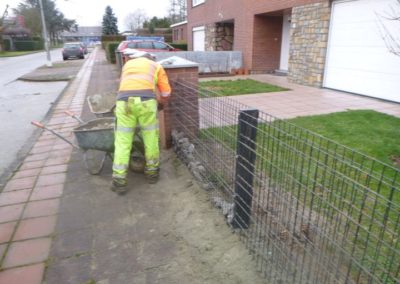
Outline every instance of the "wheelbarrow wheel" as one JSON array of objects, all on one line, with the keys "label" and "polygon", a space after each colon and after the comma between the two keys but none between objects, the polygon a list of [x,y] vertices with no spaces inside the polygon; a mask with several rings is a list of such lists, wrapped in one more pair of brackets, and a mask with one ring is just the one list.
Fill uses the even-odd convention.
[{"label": "wheelbarrow wheel", "polygon": [[85,166],[88,172],[92,175],[98,175],[102,170],[103,169],[105,160],[108,155],[108,153],[107,152],[89,149],[83,152],[83,156],[85,164]]}]

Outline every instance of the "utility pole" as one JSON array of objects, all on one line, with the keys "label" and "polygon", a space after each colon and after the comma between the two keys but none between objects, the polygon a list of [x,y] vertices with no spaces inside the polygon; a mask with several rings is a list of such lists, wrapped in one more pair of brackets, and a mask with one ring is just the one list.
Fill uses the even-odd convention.
[{"label": "utility pole", "polygon": [[45,48],[47,56],[47,61],[46,65],[49,67],[52,67],[51,56],[50,57],[49,41],[48,39],[46,25],[45,20],[43,7],[42,0],[39,0],[40,9],[41,15],[42,26],[42,30],[44,41]]}]

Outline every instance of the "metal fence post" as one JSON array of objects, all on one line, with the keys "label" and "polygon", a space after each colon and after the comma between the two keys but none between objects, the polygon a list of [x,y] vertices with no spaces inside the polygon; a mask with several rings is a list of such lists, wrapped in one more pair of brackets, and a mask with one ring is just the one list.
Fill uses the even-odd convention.
[{"label": "metal fence post", "polygon": [[247,229],[249,227],[251,214],[253,191],[253,183],[255,162],[256,154],[255,150],[256,146],[256,139],[259,111],[253,108],[252,110],[246,110],[240,111],[238,124],[236,164],[235,185],[234,207],[233,218],[231,225],[235,228]]}]

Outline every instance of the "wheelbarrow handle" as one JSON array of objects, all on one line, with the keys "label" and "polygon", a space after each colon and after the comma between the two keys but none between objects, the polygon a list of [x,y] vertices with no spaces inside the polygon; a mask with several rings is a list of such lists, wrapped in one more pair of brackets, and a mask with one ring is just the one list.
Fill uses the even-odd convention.
[{"label": "wheelbarrow handle", "polygon": [[37,121],[31,121],[31,124],[39,128],[45,129],[44,128],[46,127],[44,125]]},{"label": "wheelbarrow handle", "polygon": [[75,119],[82,124],[85,122],[80,118],[77,116],[72,112],[68,110],[67,110],[63,112]]},{"label": "wheelbarrow handle", "polygon": [[79,147],[64,137],[60,134],[55,131],[36,121],[31,121],[31,124],[39,128],[46,130],[50,132],[64,141],[72,146],[77,149],[81,149]]}]

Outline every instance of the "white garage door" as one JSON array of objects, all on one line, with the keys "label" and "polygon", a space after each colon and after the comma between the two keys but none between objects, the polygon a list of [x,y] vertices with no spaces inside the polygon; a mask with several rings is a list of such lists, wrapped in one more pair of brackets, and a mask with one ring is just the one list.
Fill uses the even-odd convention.
[{"label": "white garage door", "polygon": [[204,51],[205,49],[205,31],[204,26],[200,27],[193,28],[193,50],[196,51]]},{"label": "white garage door", "polygon": [[324,82],[325,87],[341,90],[383,99],[400,102],[400,57],[390,53],[383,36],[389,34],[384,32],[383,25],[400,41],[400,21],[390,21],[385,19],[395,6],[400,12],[400,6],[396,0],[349,0],[345,1],[334,1],[332,5],[332,15],[330,27]]}]

